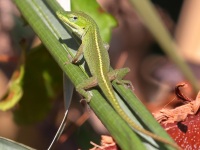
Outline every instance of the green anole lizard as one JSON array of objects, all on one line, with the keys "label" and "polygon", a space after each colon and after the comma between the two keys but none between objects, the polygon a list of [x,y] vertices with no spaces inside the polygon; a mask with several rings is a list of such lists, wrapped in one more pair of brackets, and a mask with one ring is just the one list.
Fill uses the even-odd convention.
[{"label": "green anole lizard", "polygon": [[89,102],[91,98],[90,92],[85,91],[88,89],[98,85],[115,110],[130,126],[136,130],[153,138],[164,143],[166,143],[180,150],[180,147],[176,144],[156,135],[140,127],[132,121],[120,106],[116,98],[110,81],[115,80],[120,83],[124,83],[122,79],[129,71],[128,67],[117,70],[110,70],[110,62],[108,53],[102,40],[99,31],[99,29],[95,21],[91,17],[86,14],[82,12],[76,12],[58,11],[57,14],[58,18],[63,21],[65,25],[69,27],[72,31],[75,34],[81,39],[82,43],[72,61],[73,63],[77,63],[83,54],[85,60],[88,66],[92,76],[84,82],[79,84],[76,89],[80,94],[86,98],[87,102]]}]

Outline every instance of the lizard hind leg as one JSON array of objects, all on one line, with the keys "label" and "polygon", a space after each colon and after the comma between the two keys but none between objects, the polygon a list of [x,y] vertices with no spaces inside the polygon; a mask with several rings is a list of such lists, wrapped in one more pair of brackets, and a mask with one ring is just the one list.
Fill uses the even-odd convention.
[{"label": "lizard hind leg", "polygon": [[118,84],[124,85],[126,87],[132,89],[130,90],[134,90],[134,86],[133,86],[131,81],[127,80],[121,80],[117,79],[114,81]]},{"label": "lizard hind leg", "polygon": [[133,90],[134,88],[131,82],[132,81],[127,80],[123,80],[123,79],[130,70],[129,68],[123,68],[119,69],[111,70],[108,74],[108,76],[110,81],[114,80],[116,83],[121,84],[127,87],[127,86],[129,87]]},{"label": "lizard hind leg", "polygon": [[97,86],[98,82],[97,84],[97,78],[95,77],[91,77],[87,79],[83,82],[77,85],[76,89],[78,93],[79,93],[84,97],[87,102],[91,102],[90,101],[92,97],[92,96],[87,90],[93,87]]}]

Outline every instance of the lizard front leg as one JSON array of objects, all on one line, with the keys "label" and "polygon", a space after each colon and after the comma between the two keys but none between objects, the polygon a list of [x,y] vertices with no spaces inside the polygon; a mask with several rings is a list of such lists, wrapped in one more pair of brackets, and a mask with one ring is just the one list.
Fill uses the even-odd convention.
[{"label": "lizard front leg", "polygon": [[81,55],[83,55],[83,52],[84,46],[85,45],[81,44],[76,53],[76,54],[72,60],[72,63],[77,63],[80,59]]}]

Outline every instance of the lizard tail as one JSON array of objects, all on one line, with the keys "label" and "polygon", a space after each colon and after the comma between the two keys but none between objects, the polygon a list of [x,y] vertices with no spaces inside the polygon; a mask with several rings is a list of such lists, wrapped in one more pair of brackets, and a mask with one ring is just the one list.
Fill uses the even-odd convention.
[{"label": "lizard tail", "polygon": [[116,107],[116,109],[113,105],[114,108],[121,117],[134,129],[142,133],[151,137],[156,140],[170,145],[175,148],[179,150],[181,150],[181,148],[175,143],[167,140],[161,137],[160,137],[157,135],[153,133],[142,128],[132,121],[128,116],[121,108],[120,106],[116,106],[119,104],[115,105]]},{"label": "lizard tail", "polygon": [[175,148],[179,150],[181,150],[181,149],[176,143],[169,141],[168,140],[161,137],[151,132],[146,130],[139,126],[131,120],[129,116],[125,113],[119,104],[114,94],[111,84],[108,84],[111,82],[106,82],[105,84],[105,81],[103,87],[100,83],[99,85],[103,91],[103,92],[108,99],[111,104],[117,112],[122,118],[123,119],[134,129],[144,134],[149,136],[158,141],[162,142],[166,144],[168,144]]}]

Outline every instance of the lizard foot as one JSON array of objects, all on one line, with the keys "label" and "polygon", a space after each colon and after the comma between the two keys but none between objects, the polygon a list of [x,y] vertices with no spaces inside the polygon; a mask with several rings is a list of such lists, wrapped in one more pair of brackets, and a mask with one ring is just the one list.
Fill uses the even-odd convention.
[{"label": "lizard foot", "polygon": [[131,88],[129,89],[134,90],[134,86],[132,85],[131,81],[127,80],[119,80],[117,79],[115,80],[117,84],[120,84],[127,88]]}]

